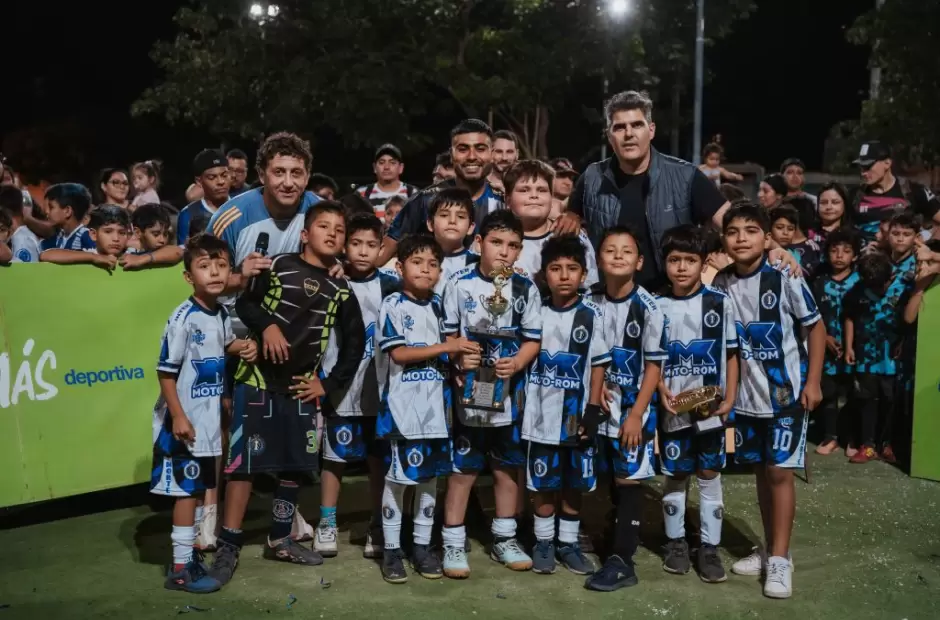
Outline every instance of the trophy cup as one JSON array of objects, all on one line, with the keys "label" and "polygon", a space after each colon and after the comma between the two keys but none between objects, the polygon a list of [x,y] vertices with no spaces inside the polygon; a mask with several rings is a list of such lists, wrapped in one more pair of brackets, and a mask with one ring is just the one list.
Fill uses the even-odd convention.
[{"label": "trophy cup", "polygon": [[[467,337],[480,344],[484,354],[488,349],[492,352],[494,346],[499,359],[512,350],[508,345],[517,341],[518,337],[516,331],[510,328],[501,328],[497,326],[499,318],[511,309],[511,301],[502,295],[502,290],[509,281],[513,272],[511,267],[504,266],[496,269],[490,274],[495,290],[491,296],[480,295],[480,302],[489,316],[476,326],[467,328]],[[480,367],[466,373],[463,395],[461,401],[465,407],[495,412],[504,410],[505,380],[496,376],[494,368],[485,365],[485,354]]]},{"label": "trophy cup", "polygon": [[705,386],[681,392],[673,400],[673,407],[677,414],[689,414],[694,421],[694,425],[697,433],[701,433],[719,429],[724,427],[724,423],[721,417],[712,415],[717,408],[721,400],[721,389],[717,386]]}]

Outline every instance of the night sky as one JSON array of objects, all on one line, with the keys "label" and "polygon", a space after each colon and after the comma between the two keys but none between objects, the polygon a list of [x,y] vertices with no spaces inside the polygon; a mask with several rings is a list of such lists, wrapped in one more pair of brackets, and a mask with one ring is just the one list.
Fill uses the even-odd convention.
[{"label": "night sky", "polygon": [[[4,8],[4,32],[0,46],[5,71],[0,122],[0,138],[19,127],[71,121],[83,128],[92,146],[82,167],[89,170],[156,156],[164,159],[172,176],[184,178],[193,154],[206,146],[218,145],[218,140],[192,127],[167,128],[158,118],[130,119],[129,105],[153,79],[155,70],[148,56],[153,40],[173,37],[172,15],[182,2],[170,0],[133,5],[108,0],[91,3],[69,3],[50,16],[47,4],[19,1]],[[845,28],[875,0],[756,0],[757,10],[746,22],[739,22],[731,35],[707,51],[706,62],[714,78],[705,88],[705,138],[721,132],[730,161],[752,161],[775,168],[784,157],[801,156],[812,170],[822,165],[823,143],[834,122],[856,117],[868,87],[867,50],[846,43]],[[316,169],[345,178],[370,174],[370,152],[348,153],[331,161],[326,144],[315,147]],[[563,133],[549,134],[553,154],[580,160],[585,154],[584,139],[569,140]],[[412,158],[420,168],[429,163],[434,153],[446,147],[444,136],[435,148]],[[668,136],[661,135],[656,144],[667,150]],[[631,85],[613,83],[612,88],[623,89]],[[683,149],[692,139],[683,135]]]}]

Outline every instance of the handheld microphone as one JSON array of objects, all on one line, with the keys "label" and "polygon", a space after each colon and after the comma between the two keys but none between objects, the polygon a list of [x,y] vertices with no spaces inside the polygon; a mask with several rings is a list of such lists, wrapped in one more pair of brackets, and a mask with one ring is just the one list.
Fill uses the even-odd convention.
[{"label": "handheld microphone", "polygon": [[256,242],[254,252],[261,254],[263,256],[267,256],[268,247],[269,243],[269,234],[266,232],[261,232],[258,236]]}]

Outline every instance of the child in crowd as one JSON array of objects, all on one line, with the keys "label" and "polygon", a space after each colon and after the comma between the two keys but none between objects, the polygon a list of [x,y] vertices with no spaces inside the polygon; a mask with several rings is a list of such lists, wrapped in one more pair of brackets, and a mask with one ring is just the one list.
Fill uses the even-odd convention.
[{"label": "child in crowd", "polygon": [[735,265],[716,276],[715,286],[727,292],[733,304],[738,327],[741,369],[735,409],[736,463],[754,465],[758,501],[764,528],[766,551],[758,549],[732,566],[732,572],[743,575],[765,575],[763,595],[773,598],[789,598],[792,594],[792,563],[789,552],[796,505],[793,470],[804,467],[808,415],[821,401],[820,381],[825,353],[825,330],[813,297],[804,280],[775,270],[767,260],[765,245],[769,239],[770,223],[766,211],[756,204],[742,203],[731,208],[722,219],[726,248]]},{"label": "child in crowd", "polygon": [[[453,274],[479,261],[479,256],[465,247],[467,236],[473,233],[475,226],[475,213],[472,198],[468,191],[458,188],[445,188],[437,192],[431,200],[428,211],[428,219],[427,226],[444,253],[444,257],[441,267],[442,273],[435,289],[436,294],[443,295],[445,286]],[[386,202],[386,216],[388,211]]]},{"label": "child in crowd", "polygon": [[131,217],[134,236],[138,243],[140,251],[144,253],[153,252],[167,245],[171,225],[168,211],[160,204],[146,204],[139,207]]},{"label": "child in crowd", "polygon": [[661,365],[666,358],[664,318],[661,306],[645,289],[634,282],[634,275],[642,268],[643,258],[636,235],[629,228],[617,226],[606,231],[599,245],[599,268],[605,284],[592,287],[591,299],[601,310],[607,322],[608,342],[611,346],[611,361],[605,375],[606,384],[601,404],[610,416],[598,429],[604,449],[600,450],[610,464],[615,482],[614,502],[616,513],[613,549],[602,568],[586,580],[586,588],[601,591],[611,591],[638,583],[633,558],[638,548],[642,514],[643,493],[640,481],[652,478],[655,474],[654,440],[656,431],[656,415],[650,405],[661,376]]},{"label": "child in crowd", "polygon": [[717,186],[721,185],[723,181],[729,181],[740,182],[744,180],[743,176],[739,174],[731,172],[721,166],[721,162],[723,154],[723,148],[718,143],[708,143],[703,150],[703,159],[704,163],[699,166],[699,170],[711,181]]},{"label": "child in crowd", "polygon": [[[738,387],[739,368],[737,354],[738,345],[733,304],[726,294],[703,284],[701,278],[709,248],[702,231],[694,226],[680,226],[667,231],[662,240],[662,254],[671,289],[659,300],[664,314],[668,356],[663,366],[660,388],[660,454],[663,472],[667,476],[663,492],[663,513],[667,538],[663,567],[666,572],[682,575],[690,572],[691,562],[685,528],[686,501],[689,475],[696,474],[700,494],[701,545],[696,559],[700,578],[707,583],[719,583],[727,579],[718,551],[721,540],[723,501],[721,474],[726,459],[724,423],[731,414]],[[711,386],[719,388],[718,402],[710,416],[676,412],[675,398],[684,392]]]},{"label": "child in crowd", "polygon": [[801,225],[802,218],[796,208],[788,204],[784,204],[770,211],[771,231],[771,238],[783,248],[788,250],[796,259],[807,278],[810,278],[820,262],[820,255],[818,246],[808,239]]},{"label": "child in crowd", "polygon": [[813,234],[809,237],[821,246],[825,244],[826,236],[832,232],[850,224],[850,216],[847,210],[848,196],[845,187],[835,182],[830,182],[823,186],[818,196],[817,223]]},{"label": "child in crowd", "polygon": [[[854,268],[854,262],[860,250],[861,239],[853,229],[843,228],[828,232],[826,250],[827,262],[824,268],[813,283],[813,296],[817,300],[826,330],[826,353],[821,386],[823,400],[819,408],[824,429],[823,440],[816,448],[816,454],[828,455],[839,449],[838,434],[840,403],[849,396],[852,382],[851,369],[844,364],[843,303],[846,295],[860,279]],[[831,199],[824,190],[820,195],[820,203]]]},{"label": "child in crowd", "polygon": [[[491,557],[513,570],[528,570],[533,564],[516,539],[516,513],[519,494],[518,473],[525,465],[525,451],[520,439],[520,423],[526,387],[526,369],[538,354],[542,330],[541,300],[534,282],[512,270],[522,247],[522,224],[509,210],[496,210],[484,218],[475,242],[482,249],[478,263],[464,268],[453,275],[444,289],[445,331],[450,337],[472,337],[468,330],[484,331],[491,329],[513,330],[519,340],[480,339],[481,355],[466,356],[459,360],[462,370],[472,372],[482,365],[493,369],[504,387],[501,411],[482,410],[461,404],[457,405],[457,417],[453,429],[453,472],[448,481],[443,532],[444,548],[444,574],[452,578],[467,578],[470,573],[465,547],[467,530],[464,525],[471,489],[488,461],[493,473],[496,516],[492,521],[493,544]],[[486,299],[495,293],[493,274],[498,269],[508,269],[512,273],[499,292],[509,303],[510,311],[494,318],[487,312]]]},{"label": "child in crowd", "polygon": [[392,196],[386,201],[383,222],[385,232],[388,230],[395,218],[407,202],[406,197],[399,195]]},{"label": "child in crowd", "polygon": [[[314,540],[314,549],[324,557],[337,556],[337,526],[336,513],[343,474],[347,463],[367,461],[369,476],[372,517],[363,555],[368,559],[382,556],[381,503],[384,484],[383,452],[376,438],[376,417],[379,412],[379,379],[386,374],[387,357],[375,354],[375,341],[378,329],[379,310],[384,299],[401,289],[397,273],[376,266],[383,235],[382,223],[373,213],[356,215],[348,219],[345,248],[345,273],[360,308],[364,324],[365,350],[354,378],[347,390],[330,394],[321,401],[324,420],[320,520]],[[343,343],[333,333],[323,359],[321,375],[328,376],[337,360]]]},{"label": "child in crowd", "polygon": [[[83,249],[52,248],[43,251],[40,256],[40,261],[58,264],[91,264],[113,272],[127,247],[130,220],[126,210],[115,205],[103,205],[90,210],[88,218],[88,234],[92,245]],[[50,213],[54,212],[72,211],[71,207],[64,209],[50,209]],[[75,229],[75,234],[80,229]]]},{"label": "child in crowd", "polygon": [[158,366],[160,397],[153,411],[153,461],[151,493],[175,498],[172,533],[173,562],[165,581],[165,588],[195,593],[206,593],[218,590],[222,585],[209,575],[199,552],[193,550],[203,513],[203,495],[217,485],[215,457],[222,455],[221,420],[222,400],[225,396],[224,375],[224,355],[237,355],[252,362],[258,353],[253,340],[235,340],[227,311],[217,301],[223,292],[230,272],[229,256],[226,244],[215,237],[204,235],[190,240],[186,247],[184,258],[184,278],[193,288],[193,295],[173,311],[165,329]]},{"label": "child in crowd", "polygon": [[94,249],[95,243],[90,232],[83,222],[91,206],[92,200],[90,192],[82,185],[75,183],[63,183],[50,186],[45,195],[47,215],[51,224],[55,227],[56,233],[53,237],[43,240],[41,244],[41,250],[62,249],[78,251]]},{"label": "child in crowd", "polygon": [[479,354],[479,345],[462,337],[446,340],[443,332],[444,314],[439,297],[433,293],[440,274],[443,251],[429,235],[405,236],[398,246],[398,269],[402,279],[402,292],[385,297],[379,312],[381,331],[377,336],[378,347],[389,357],[387,374],[383,379],[381,408],[376,425],[376,437],[391,442],[383,497],[382,518],[385,546],[381,571],[384,579],[390,583],[405,583],[407,579],[400,539],[405,488],[414,485],[414,543],[410,564],[417,573],[430,580],[442,577],[441,560],[429,549],[435,512],[437,477],[448,474],[451,469],[449,424],[452,400],[448,377],[449,356],[464,354]]},{"label": "child in crowd", "polygon": [[907,211],[894,214],[888,222],[887,231],[887,245],[892,265],[892,282],[893,288],[888,294],[902,295],[911,291],[914,285],[917,263],[915,245],[918,240],[921,227],[921,221],[919,216]]},{"label": "child in crowd", "polygon": [[14,186],[10,185],[0,186],[0,217],[5,217],[9,231],[9,237],[4,242],[9,244],[12,252],[12,262],[34,263],[39,261],[40,247],[40,239],[26,226],[23,215],[24,199],[22,191]]},{"label": "child in crowd", "polygon": [[130,211],[134,211],[138,207],[144,204],[155,203],[159,203],[160,199],[157,193],[160,183],[160,170],[162,166],[162,162],[155,160],[148,160],[135,164],[132,168],[132,182],[135,192],[134,197],[129,208]]},{"label": "child in crowd", "polygon": [[[578,542],[582,494],[595,489],[595,440],[598,427],[606,418],[600,407],[606,366],[611,358],[602,312],[598,306],[580,295],[587,272],[584,246],[576,236],[564,235],[548,239],[543,246],[541,267],[550,295],[542,310],[542,333],[541,350],[532,366],[528,382],[522,426],[522,439],[529,442],[527,460],[527,487],[534,495],[534,530],[536,542],[533,552],[533,571],[542,574],[555,573],[556,558],[572,572],[583,575],[595,572],[594,564],[582,551]],[[557,549],[555,543],[556,505],[560,506]]]}]

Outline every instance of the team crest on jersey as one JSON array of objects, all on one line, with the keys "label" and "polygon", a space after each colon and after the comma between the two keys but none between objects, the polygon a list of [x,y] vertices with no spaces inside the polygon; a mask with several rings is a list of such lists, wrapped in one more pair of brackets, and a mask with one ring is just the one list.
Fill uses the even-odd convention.
[{"label": "team crest on jersey", "polygon": [[516,313],[520,314],[524,314],[527,304],[525,297],[518,297],[513,304],[514,309]]},{"label": "team crest on jersey", "polygon": [[763,308],[768,310],[773,309],[776,305],[778,300],[776,295],[771,291],[767,291],[761,298],[761,304]]},{"label": "team crest on jersey", "polygon": [[409,450],[407,457],[407,461],[410,466],[416,468],[420,467],[423,463],[424,459],[424,456],[419,447],[414,447]]},{"label": "team crest on jersey", "polygon": [[312,297],[318,293],[320,285],[318,281],[310,278],[305,278],[303,282],[303,286],[305,294],[309,297]]},{"label": "team crest on jersey", "polygon": [[711,310],[704,315],[703,322],[707,328],[713,328],[718,325],[720,321],[720,317],[716,310]]},{"label": "team crest on jersey", "polygon": [[272,508],[273,515],[277,520],[285,521],[292,519],[295,509],[293,503],[279,499],[275,499]]},{"label": "team crest on jersey", "polygon": [[542,478],[548,473],[548,469],[547,462],[545,458],[539,458],[534,461],[533,466],[533,474],[538,478]]},{"label": "team crest on jersey", "polygon": [[472,296],[468,296],[463,303],[465,312],[470,313],[474,312],[478,305],[478,303],[474,300]]},{"label": "team crest on jersey", "polygon": [[668,516],[675,516],[678,512],[678,506],[671,502],[664,502],[664,510]]},{"label": "team crest on jersey", "polygon": [[394,509],[390,506],[384,505],[382,509],[383,517],[388,520],[394,519],[395,514]]},{"label": "team crest on jersey", "polygon": [[743,436],[741,430],[736,428],[734,432],[735,438],[735,444],[736,448],[740,448],[743,444]]},{"label": "team crest on jersey", "polygon": [[572,333],[572,337],[575,342],[581,344],[587,341],[590,335],[586,327],[582,326],[578,326]]},{"label": "team crest on jersey", "polygon": [[468,438],[463,436],[459,436],[455,442],[455,450],[458,455],[464,456],[470,453],[471,449],[471,444]]},{"label": "team crest on jersey", "polygon": [[259,456],[264,453],[266,445],[264,440],[257,433],[248,439],[249,454],[253,456]]},{"label": "team crest on jersey", "polygon": [[26,263],[31,262],[31,256],[30,252],[26,249],[21,249],[17,252],[16,256],[19,261]]},{"label": "team crest on jersey", "polygon": [[403,321],[403,325],[405,330],[412,330],[414,327],[414,318],[410,315],[405,315]]},{"label": "team crest on jersey", "polygon": [[793,425],[794,421],[794,417],[787,417],[779,419],[779,423],[783,428],[788,429]]},{"label": "team crest on jersey", "polygon": [[626,332],[629,338],[639,338],[641,334],[641,329],[636,320],[631,320],[626,327]]},{"label": "team crest on jersey", "polygon": [[348,427],[345,426],[338,429],[336,435],[336,440],[339,445],[347,446],[351,444],[353,439],[353,435],[352,430]]},{"label": "team crest on jersey", "polygon": [[675,460],[679,458],[680,454],[680,448],[676,442],[668,442],[665,447],[665,454],[667,458],[671,460]]},{"label": "team crest on jersey", "polygon": [[183,474],[186,479],[191,480],[195,480],[199,477],[200,473],[200,466],[197,461],[192,460],[187,462],[183,469]]},{"label": "team crest on jersey", "polygon": [[200,330],[196,329],[192,335],[191,338],[192,343],[198,346],[202,346],[205,342],[206,338],[205,334]]}]

